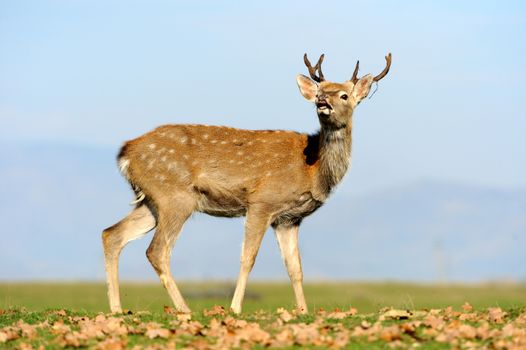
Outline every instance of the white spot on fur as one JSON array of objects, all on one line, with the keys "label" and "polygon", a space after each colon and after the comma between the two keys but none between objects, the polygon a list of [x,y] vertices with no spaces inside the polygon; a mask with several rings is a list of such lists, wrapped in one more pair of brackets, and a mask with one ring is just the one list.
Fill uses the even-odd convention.
[{"label": "white spot on fur", "polygon": [[229,161],[230,164],[233,164],[234,162],[233,158],[232,160],[231,158]]},{"label": "white spot on fur", "polygon": [[154,149],[156,148],[156,145],[153,143],[151,143],[148,147],[153,150]]},{"label": "white spot on fur", "polygon": [[266,173],[266,176],[269,177],[272,175],[272,171],[271,173],[270,171]]},{"label": "white spot on fur", "polygon": [[203,137],[205,140],[209,138],[209,135],[208,134],[204,134]]},{"label": "white spot on fur", "polygon": [[147,155],[145,154],[141,154],[140,158],[141,160],[145,160],[147,157]]},{"label": "white spot on fur", "polygon": [[167,157],[166,156],[162,156],[164,157],[161,157],[161,161],[164,161],[162,162],[166,161]]},{"label": "white spot on fur", "polygon": [[221,141],[222,146],[223,145],[227,143],[226,141]]},{"label": "white spot on fur", "polygon": [[251,141],[250,141],[247,143],[249,146],[254,144],[253,143],[252,141]]},{"label": "white spot on fur", "polygon": [[147,169],[152,169],[155,162],[155,159],[153,159],[149,161],[147,167]]},{"label": "white spot on fur", "polygon": [[236,154],[240,156],[241,156],[245,153],[242,151],[238,151]]},{"label": "white spot on fur", "polygon": [[183,156],[184,159],[189,159],[189,156],[185,154]]},{"label": "white spot on fur", "polygon": [[191,142],[192,144],[196,144],[196,140],[193,138],[192,137]]},{"label": "white spot on fur", "polygon": [[187,137],[183,137],[180,139],[180,143],[182,143],[183,144],[187,142]]},{"label": "white spot on fur", "polygon": [[243,161],[238,161],[237,164],[240,165],[244,163]]},{"label": "white spot on fur", "polygon": [[175,152],[174,149],[170,149],[169,152],[171,154],[173,154]]},{"label": "white spot on fur", "polygon": [[210,142],[213,144],[217,143],[219,141],[215,140],[211,140]]}]

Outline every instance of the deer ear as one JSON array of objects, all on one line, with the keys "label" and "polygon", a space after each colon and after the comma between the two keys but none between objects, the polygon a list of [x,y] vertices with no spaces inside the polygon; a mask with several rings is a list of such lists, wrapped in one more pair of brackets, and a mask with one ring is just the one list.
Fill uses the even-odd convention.
[{"label": "deer ear", "polygon": [[354,100],[356,104],[356,105],[369,94],[371,86],[373,81],[373,77],[369,74],[368,74],[358,80],[355,85],[352,94]]},{"label": "deer ear", "polygon": [[314,102],[315,100],[318,88],[318,85],[313,81],[309,78],[303,75],[299,74],[296,78],[297,83],[301,93],[307,101]]}]

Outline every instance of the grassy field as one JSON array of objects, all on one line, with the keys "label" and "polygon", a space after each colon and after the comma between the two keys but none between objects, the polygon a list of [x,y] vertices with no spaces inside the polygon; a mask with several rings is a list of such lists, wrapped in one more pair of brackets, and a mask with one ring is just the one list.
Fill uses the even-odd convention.
[{"label": "grassy field", "polygon": [[486,347],[501,348],[526,347],[526,285],[514,284],[448,285],[420,285],[401,283],[306,283],[305,292],[311,313],[305,317],[294,314],[292,290],[288,283],[250,282],[242,316],[231,315],[228,310],[233,283],[212,283],[181,283],[181,289],[193,311],[191,318],[175,313],[165,292],[159,284],[124,283],[121,287],[123,306],[130,314],[117,317],[104,316],[108,311],[105,285],[101,283],[0,283],[0,348],[44,348],[83,347],[104,349],[137,348],[229,348],[233,347],[248,348],[278,347],[293,348],[400,348],[418,346],[441,349],[454,347],[473,348]]},{"label": "grassy field", "polygon": [[[517,308],[526,306],[526,285],[516,284],[446,285],[421,285],[402,283],[377,283],[347,282],[345,283],[305,283],[305,293],[310,309],[323,308],[327,309],[356,307],[360,312],[369,313],[387,307],[406,309],[439,308],[450,306],[459,307],[465,302],[469,302],[476,308],[499,307],[506,308]],[[62,309],[81,310],[92,312],[108,312],[105,284],[99,283],[0,283],[0,308],[4,309],[24,307],[28,310]],[[251,282],[248,287],[243,311],[250,312],[260,310],[273,311],[280,307],[290,309],[294,307],[292,289],[288,283],[271,283]],[[228,309],[234,283],[180,283],[180,288],[192,309],[196,311],[216,305],[221,305]],[[166,292],[158,283],[145,284],[123,283],[121,289],[123,307],[132,310],[161,311],[164,305],[171,305]]]}]

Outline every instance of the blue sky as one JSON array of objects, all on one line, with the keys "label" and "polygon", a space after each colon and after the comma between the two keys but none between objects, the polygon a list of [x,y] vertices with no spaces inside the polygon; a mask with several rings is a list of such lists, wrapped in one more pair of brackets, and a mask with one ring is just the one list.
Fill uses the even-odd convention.
[{"label": "blue sky", "polygon": [[[361,59],[362,73],[381,71],[387,51],[393,52],[393,68],[372,99],[362,104],[355,115],[354,165],[366,163],[372,188],[426,177],[509,188],[526,186],[526,119],[523,104],[525,96],[526,13],[524,3],[491,1],[479,2],[413,2],[349,1],[320,3],[311,1],[291,2],[179,1],[175,2],[11,1],[0,4],[0,115],[2,140],[12,142],[50,141],[116,148],[123,140],[135,137],[159,124],[193,122],[230,125],[243,128],[278,128],[312,132],[318,125],[312,106],[303,100],[297,90],[294,77],[298,73],[305,73],[301,55],[307,51],[313,58],[322,52],[326,53],[325,70],[328,79],[343,81],[351,75],[356,59]],[[390,173],[390,180],[377,174]]]},{"label": "blue sky", "polygon": [[[306,51],[313,60],[325,52],[324,73],[329,80],[343,81],[351,77],[356,60],[360,59],[361,74],[381,72],[385,54],[392,51],[393,63],[389,75],[381,81],[373,97],[364,101],[355,112],[352,169],[336,193],[363,196],[425,181],[458,184],[522,193],[526,186],[526,88],[526,4],[520,1],[254,1],[16,1],[0,2],[0,142],[5,158],[0,158],[0,182],[9,184],[0,190],[1,197],[23,192],[35,200],[19,210],[37,211],[47,204],[57,213],[74,209],[75,201],[45,202],[51,188],[61,189],[55,170],[42,181],[38,172],[46,167],[46,159],[32,165],[31,172],[10,167],[19,149],[67,149],[71,152],[57,151],[48,167],[71,160],[73,151],[85,156],[87,148],[97,151],[89,156],[93,171],[67,179],[69,189],[82,186],[85,193],[103,188],[108,197],[101,211],[107,216],[91,218],[98,226],[89,229],[96,232],[126,212],[131,195],[117,173],[114,158],[121,143],[164,123],[207,123],[253,129],[286,129],[312,133],[319,127],[313,106],[302,98],[294,81],[297,73],[307,74],[302,57]],[[55,217],[48,218],[45,231],[53,232]],[[122,186],[110,188],[98,186],[108,178],[108,183]],[[385,269],[378,276],[389,275]]]}]

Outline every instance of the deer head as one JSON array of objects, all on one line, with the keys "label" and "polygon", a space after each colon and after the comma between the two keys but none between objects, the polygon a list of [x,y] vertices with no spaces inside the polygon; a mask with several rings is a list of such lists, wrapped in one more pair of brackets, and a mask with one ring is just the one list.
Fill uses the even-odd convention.
[{"label": "deer head", "polygon": [[326,81],[321,70],[321,65],[325,56],[322,54],[313,68],[305,53],[304,60],[311,78],[301,74],[297,76],[297,83],[302,94],[307,100],[316,104],[318,117],[323,127],[339,129],[346,127],[349,122],[355,107],[369,94],[372,83],[380,80],[388,73],[391,63],[391,54],[386,55],[386,66],[380,74],[374,77],[368,74],[360,78],[357,77],[359,66],[359,60],[357,63],[352,78],[342,83],[337,83]]}]

